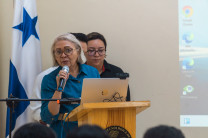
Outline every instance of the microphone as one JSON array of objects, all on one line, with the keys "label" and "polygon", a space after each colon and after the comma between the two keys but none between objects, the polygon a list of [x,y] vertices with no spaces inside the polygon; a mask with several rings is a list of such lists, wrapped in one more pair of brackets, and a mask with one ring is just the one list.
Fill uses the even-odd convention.
[{"label": "microphone", "polygon": [[80,102],[81,98],[65,98],[57,100],[57,103],[60,104],[67,104],[65,105],[74,104],[80,104]]},{"label": "microphone", "polygon": [[[58,89],[58,91],[63,91],[64,85],[66,80],[62,78],[61,77]],[[67,66],[63,66],[62,70],[66,72],[67,73],[69,73],[69,67]]]}]

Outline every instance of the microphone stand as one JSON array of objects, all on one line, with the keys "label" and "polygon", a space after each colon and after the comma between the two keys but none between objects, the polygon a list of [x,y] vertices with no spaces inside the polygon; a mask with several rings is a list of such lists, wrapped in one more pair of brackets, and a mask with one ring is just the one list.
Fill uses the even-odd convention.
[{"label": "microphone stand", "polygon": [[[17,106],[18,102],[23,101],[61,101],[63,100],[61,99],[20,99],[15,97],[11,94],[9,98],[4,99],[0,99],[0,102],[6,102],[7,106],[10,110],[9,125],[9,138],[11,138],[12,120],[12,112],[14,112],[14,108]],[[79,104],[80,102],[80,98],[65,98],[67,99],[63,99],[64,101],[66,100],[69,102],[67,103],[66,104]],[[65,103],[63,101],[63,104],[65,104]],[[60,103],[61,105],[61,102]]]}]

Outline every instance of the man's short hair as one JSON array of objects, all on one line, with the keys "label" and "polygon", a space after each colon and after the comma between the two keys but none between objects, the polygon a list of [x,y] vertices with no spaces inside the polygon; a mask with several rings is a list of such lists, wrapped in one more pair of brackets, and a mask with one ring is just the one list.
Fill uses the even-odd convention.
[{"label": "man's short hair", "polygon": [[80,41],[87,43],[87,36],[83,33],[70,33],[72,34]]},{"label": "man's short hair", "polygon": [[185,137],[182,132],[182,131],[172,126],[162,125],[158,125],[160,126],[153,127],[148,129],[145,133],[143,138],[185,138]]},{"label": "man's short hair", "polygon": [[89,43],[89,41],[98,39],[102,41],[104,43],[105,47],[106,50],[107,44],[107,43],[103,35],[97,32],[91,32],[93,33],[89,33],[87,36],[87,40]]},{"label": "man's short hair", "polygon": [[99,126],[95,125],[90,125],[86,124],[81,126],[77,128],[76,128],[67,134],[66,138],[110,138],[110,137],[106,131],[104,130]]},{"label": "man's short hair", "polygon": [[39,123],[29,123],[27,124],[26,124],[17,129],[14,134],[13,138],[56,138],[56,135],[52,128],[50,128],[46,126]]}]

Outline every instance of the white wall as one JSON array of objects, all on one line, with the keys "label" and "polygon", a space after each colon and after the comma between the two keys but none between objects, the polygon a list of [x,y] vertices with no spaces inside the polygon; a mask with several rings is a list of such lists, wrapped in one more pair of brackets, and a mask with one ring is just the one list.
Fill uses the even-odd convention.
[{"label": "white wall", "polygon": [[[130,73],[130,80],[131,98],[136,101],[151,100],[151,107],[137,115],[137,138],[141,138],[145,130],[150,127],[161,124],[165,124],[175,126],[179,128],[179,115],[180,111],[179,86],[178,42],[178,17],[177,0],[89,0],[37,0],[38,13],[39,17],[40,36],[42,51],[42,57],[43,69],[50,67],[52,63],[50,52],[50,48],[53,40],[57,35],[66,32],[78,32],[89,33],[95,31],[99,32],[105,36],[108,44],[107,49],[107,60],[111,63],[118,65],[126,72]],[[1,0],[0,5],[0,67],[0,98],[6,98],[7,94],[9,71],[9,62],[11,47],[11,31],[13,11],[13,0]],[[189,129],[191,128],[181,128],[187,138],[204,138],[208,136],[206,132],[207,128]],[[3,137],[5,133],[5,127],[6,105],[0,102],[0,137]]]}]

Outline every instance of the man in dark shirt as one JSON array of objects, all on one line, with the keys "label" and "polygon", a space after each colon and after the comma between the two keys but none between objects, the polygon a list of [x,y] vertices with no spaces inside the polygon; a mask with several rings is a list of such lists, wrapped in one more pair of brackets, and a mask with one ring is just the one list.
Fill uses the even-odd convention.
[{"label": "man in dark shirt", "polygon": [[[102,78],[117,78],[116,74],[119,73],[124,73],[122,69],[114,65],[110,64],[105,60],[106,54],[106,48],[107,44],[105,39],[104,36],[96,32],[93,32],[87,35],[87,52],[85,55],[87,59],[87,60],[86,64],[90,65],[94,67],[99,71],[101,79]],[[128,86],[127,96],[126,100],[129,101],[130,101],[130,91]]]}]

